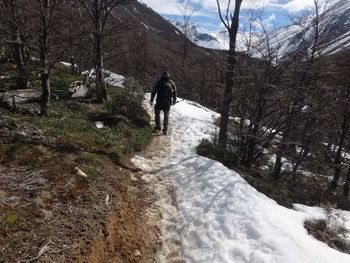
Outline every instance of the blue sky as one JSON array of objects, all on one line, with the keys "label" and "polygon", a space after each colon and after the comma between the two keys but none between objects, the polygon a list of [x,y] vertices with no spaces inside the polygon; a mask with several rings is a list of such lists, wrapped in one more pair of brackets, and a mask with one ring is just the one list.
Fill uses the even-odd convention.
[{"label": "blue sky", "polygon": [[[288,24],[290,20],[289,16],[293,16],[305,11],[313,5],[313,0],[243,0],[241,16],[243,20],[249,10],[263,10],[263,18],[266,24],[271,27],[279,27]],[[209,31],[216,31],[222,28],[219,18],[217,8],[216,0],[187,0],[188,4],[192,6],[196,11],[192,17],[192,21],[199,26],[208,30]],[[180,16],[179,3],[182,0],[141,0],[150,7],[168,19],[181,20]],[[227,0],[219,0],[224,9],[227,4]],[[234,0],[233,1],[232,8],[234,7]]]}]

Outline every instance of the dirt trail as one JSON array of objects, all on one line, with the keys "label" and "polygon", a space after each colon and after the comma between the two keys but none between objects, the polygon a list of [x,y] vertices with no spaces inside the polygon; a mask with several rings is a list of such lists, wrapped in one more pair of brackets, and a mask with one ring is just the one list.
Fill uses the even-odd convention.
[{"label": "dirt trail", "polygon": [[[97,241],[88,259],[89,263],[109,262],[143,262],[147,263],[152,262],[172,262],[167,256],[165,261],[162,241],[160,236],[161,232],[162,222],[164,215],[159,202],[164,202],[164,196],[172,198],[173,189],[171,184],[167,178],[161,178],[154,174],[148,174],[143,171],[131,172],[132,180],[136,180],[143,185],[141,195],[143,200],[134,199],[132,206],[136,206],[134,211],[124,210],[114,213],[109,224],[109,229],[113,230],[111,234],[108,238],[102,238]],[[147,149],[138,154],[147,159],[158,159],[159,166],[161,163],[161,159],[166,157],[170,147],[170,143],[165,136],[159,135],[155,135],[151,144]],[[130,261],[124,259],[120,261],[120,259],[125,257],[119,253],[131,253]],[[133,247],[136,239],[138,242],[138,250]]]},{"label": "dirt trail", "polygon": [[146,151],[139,155],[140,160],[135,162],[141,162],[145,165],[149,164],[147,169],[141,172],[143,180],[145,180],[151,192],[153,192],[155,196],[155,201],[152,205],[150,210],[151,220],[157,224],[158,224],[160,232],[160,246],[156,255],[156,263],[182,263],[186,262],[181,257],[181,238],[177,229],[178,225],[178,215],[175,195],[172,182],[170,177],[161,173],[168,160],[171,153],[171,144],[172,140],[171,131],[167,136],[159,135],[155,136],[151,145]]}]

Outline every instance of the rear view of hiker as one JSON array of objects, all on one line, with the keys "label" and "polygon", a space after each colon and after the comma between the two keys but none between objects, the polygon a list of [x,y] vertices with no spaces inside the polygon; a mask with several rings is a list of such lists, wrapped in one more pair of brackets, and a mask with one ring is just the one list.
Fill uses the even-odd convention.
[{"label": "rear view of hiker", "polygon": [[170,78],[169,72],[164,72],[158,82],[154,85],[153,90],[151,96],[151,100],[150,102],[152,106],[155,96],[157,95],[156,99],[155,110],[155,125],[156,123],[155,131],[161,131],[160,118],[160,113],[162,110],[164,114],[163,131],[164,135],[167,135],[168,125],[169,119],[170,107],[176,103],[176,87],[174,83]]}]

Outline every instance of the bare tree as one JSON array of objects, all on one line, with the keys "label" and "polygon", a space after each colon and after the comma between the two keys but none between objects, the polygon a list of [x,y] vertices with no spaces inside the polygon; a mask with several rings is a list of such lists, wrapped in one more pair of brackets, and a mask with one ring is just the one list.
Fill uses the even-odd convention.
[{"label": "bare tree", "polygon": [[[238,126],[238,132],[234,132],[238,139],[238,150],[241,164],[248,168],[262,156],[265,150],[269,148],[276,136],[284,127],[284,117],[280,110],[281,99],[283,99],[283,89],[279,82],[283,76],[288,63],[284,62],[278,55],[283,42],[275,41],[273,46],[270,42],[273,36],[266,27],[263,17],[263,10],[248,10],[245,17],[248,17],[247,23],[242,23],[247,33],[243,39],[244,46],[243,48],[248,55],[240,59],[240,66],[237,70],[236,99],[233,104],[236,115],[240,118]],[[252,55],[255,54],[262,58],[261,60],[255,59]],[[260,32],[257,37],[256,32]]]},{"label": "bare tree", "polygon": [[7,32],[6,36],[6,43],[10,46],[11,52],[12,57],[16,64],[18,74],[16,80],[16,89],[22,89],[28,87],[27,56],[26,34],[24,18],[23,9],[23,1],[13,0],[5,0],[0,3],[0,9],[3,22]]},{"label": "bare tree", "polygon": [[231,4],[231,0],[228,0],[226,10],[223,14],[219,0],[217,0],[217,6],[220,18],[223,24],[226,28],[229,34],[230,41],[229,46],[227,66],[226,73],[226,81],[223,100],[221,110],[219,137],[218,139],[220,144],[226,145],[228,136],[228,132],[229,116],[231,105],[233,98],[233,93],[235,82],[235,72],[234,72],[236,64],[236,44],[237,36],[239,25],[239,17],[241,5],[243,0],[235,0],[235,5],[233,14],[230,13]]},{"label": "bare tree", "polygon": [[[347,60],[342,57],[337,64],[333,73],[333,80],[331,84],[334,88],[333,87],[332,97],[330,97],[332,100],[331,110],[325,113],[329,116],[329,120],[332,124],[331,128],[335,129],[335,149],[334,156],[332,159],[334,170],[333,178],[330,185],[330,190],[336,190],[343,170],[346,165],[344,155],[347,153],[348,143],[350,132],[350,96],[349,73],[349,68]],[[344,185],[344,193],[348,192],[349,182],[349,172],[348,174],[347,181],[348,185]],[[345,64],[343,60],[346,60]]]},{"label": "bare tree", "polygon": [[[105,82],[104,77],[104,59],[103,52],[104,54],[103,43],[106,32],[106,28],[108,20],[111,16],[114,9],[122,2],[119,0],[75,0],[79,5],[83,6],[87,17],[88,17],[89,23],[86,21],[85,16],[81,14],[83,24],[91,35],[91,39],[93,43],[94,47],[94,59],[95,81],[97,93],[97,100],[101,103],[107,101],[107,91]],[[86,28],[88,24],[91,24],[91,29]]]},{"label": "bare tree", "polygon": [[53,26],[55,23],[55,15],[59,4],[61,3],[60,0],[37,0],[39,7],[40,29],[38,33],[39,49],[41,69],[40,78],[41,79],[42,93],[40,106],[40,113],[44,116],[48,116],[49,112],[49,108],[51,96],[50,79],[50,75],[51,69],[54,63],[50,63],[50,49],[49,38],[53,31]]},{"label": "bare tree", "polygon": [[191,22],[192,17],[196,10],[194,10],[190,3],[186,0],[182,0],[179,4],[178,8],[182,16],[182,26],[181,24],[182,31],[185,36],[184,40],[183,41],[182,64],[183,69],[185,68],[187,60],[187,58],[191,48],[191,41],[190,39],[194,32],[193,24]]},{"label": "bare tree", "polygon": [[[302,113],[302,109],[305,105],[307,95],[315,86],[315,80],[317,80],[317,63],[316,58],[321,56],[322,50],[320,43],[321,27],[322,24],[328,16],[327,7],[328,9],[328,0],[322,5],[320,0],[313,0],[314,3],[312,12],[314,16],[311,24],[305,23],[305,17],[299,18],[293,22],[300,26],[301,32],[301,42],[298,48],[294,53],[289,55],[291,60],[293,61],[292,65],[295,67],[292,79],[293,82],[290,87],[291,93],[291,99],[285,110],[285,126],[283,130],[283,134],[276,152],[276,159],[272,176],[275,179],[279,179],[281,174],[282,166],[282,158],[290,148],[295,146],[292,136],[295,125]],[[309,146],[311,133],[309,133],[308,137],[304,137],[301,146],[302,148],[299,155],[296,159],[294,166],[294,171],[296,172],[304,158],[308,156],[309,152]],[[306,119],[307,128],[311,130],[316,120],[313,115],[309,115],[310,119]]]}]

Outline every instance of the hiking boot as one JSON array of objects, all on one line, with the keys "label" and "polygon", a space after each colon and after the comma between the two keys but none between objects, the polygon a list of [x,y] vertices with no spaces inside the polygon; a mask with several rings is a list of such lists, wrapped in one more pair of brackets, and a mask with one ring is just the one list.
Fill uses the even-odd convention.
[{"label": "hiking boot", "polygon": [[161,131],[161,128],[159,127],[154,127],[153,130],[153,132],[157,133],[157,132]]},{"label": "hiking boot", "polygon": [[163,134],[166,135],[167,135],[167,130],[163,130]]}]

